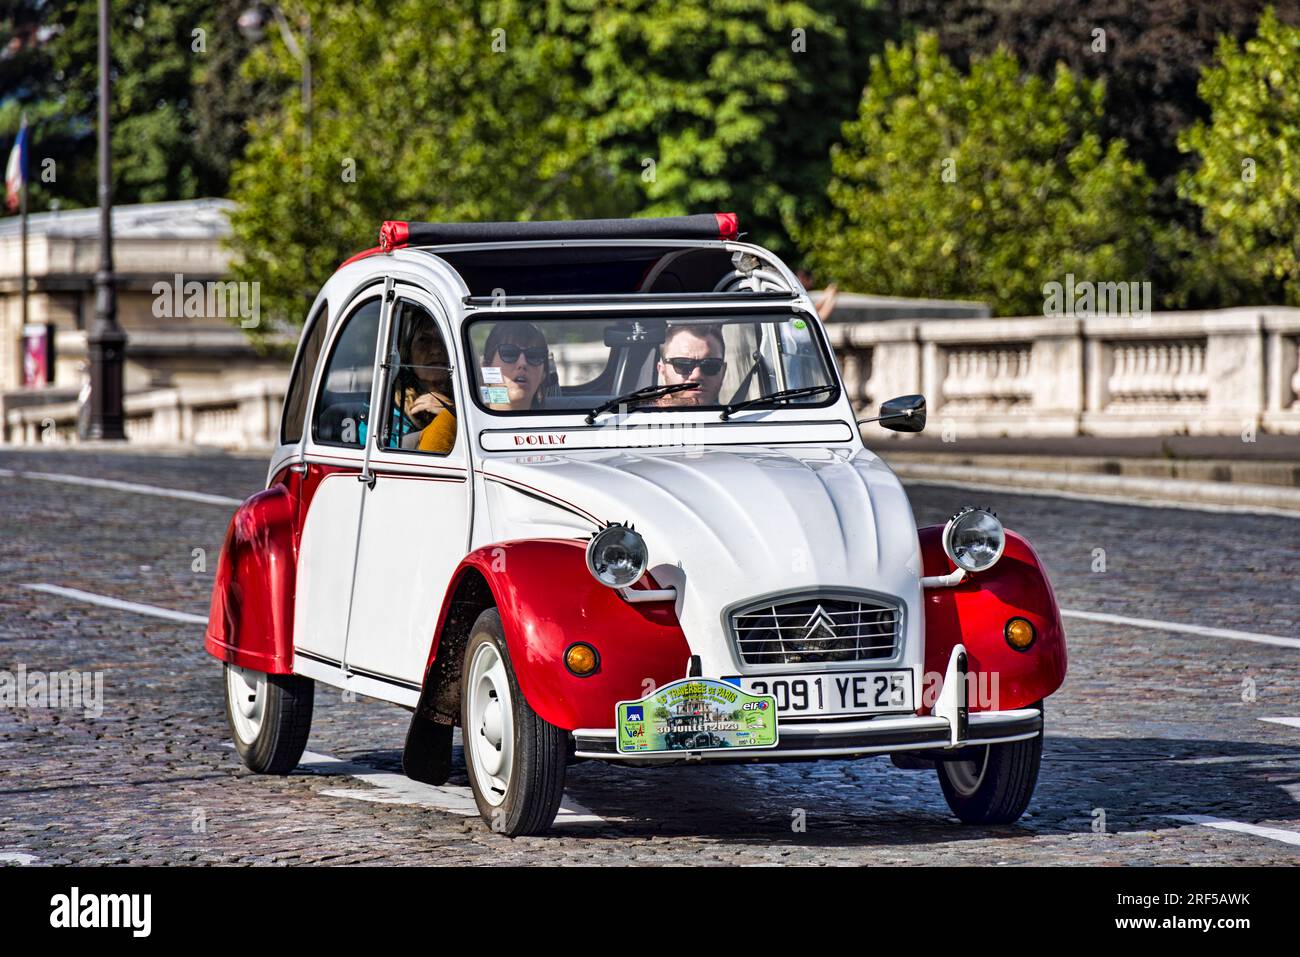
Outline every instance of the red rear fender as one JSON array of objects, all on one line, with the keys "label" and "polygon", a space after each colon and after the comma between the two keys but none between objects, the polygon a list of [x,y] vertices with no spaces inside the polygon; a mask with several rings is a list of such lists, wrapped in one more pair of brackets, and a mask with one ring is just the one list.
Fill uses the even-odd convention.
[{"label": "red rear fender", "polygon": [[248,498],[235,512],[228,529],[217,565],[204,648],[221,660],[272,674],[291,674],[294,654],[292,642],[296,561],[295,525],[297,510],[296,498],[284,484],[277,484]]}]

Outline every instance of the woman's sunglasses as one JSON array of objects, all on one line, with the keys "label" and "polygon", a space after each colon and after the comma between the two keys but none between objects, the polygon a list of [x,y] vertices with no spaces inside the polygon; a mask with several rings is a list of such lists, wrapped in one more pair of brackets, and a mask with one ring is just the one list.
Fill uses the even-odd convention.
[{"label": "woman's sunglasses", "polygon": [[673,367],[677,374],[683,377],[689,376],[698,365],[704,376],[717,376],[722,370],[725,363],[723,359],[717,358],[694,359],[685,357],[676,357],[663,360]]},{"label": "woman's sunglasses", "polygon": [[516,363],[522,353],[526,357],[527,364],[534,366],[539,366],[545,363],[548,354],[546,347],[536,347],[522,348],[516,345],[504,344],[497,348],[496,353],[504,363],[511,364]]}]

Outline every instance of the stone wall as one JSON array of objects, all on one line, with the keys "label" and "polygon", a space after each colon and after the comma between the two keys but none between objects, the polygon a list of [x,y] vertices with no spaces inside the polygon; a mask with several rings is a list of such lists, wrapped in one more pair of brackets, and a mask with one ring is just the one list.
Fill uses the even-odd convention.
[{"label": "stone wall", "polygon": [[1239,308],[1220,311],[1159,313],[1133,317],[915,319],[863,322],[830,322],[828,330],[855,405],[865,412],[891,396],[912,393],[926,394],[932,425],[965,436],[1069,436],[1236,435],[1248,430],[1300,435],[1300,308]]},{"label": "stone wall", "polygon": [[[931,424],[927,431],[955,437],[1237,435],[1250,431],[1300,436],[1300,308],[1243,308],[1211,312],[1160,313],[1134,318],[1021,318],[897,319],[862,322],[832,320],[827,327],[854,405],[864,413],[889,397],[919,392],[927,396]],[[209,445],[230,448],[264,448],[274,441],[286,382],[282,374],[219,387],[163,389],[127,396],[127,431],[131,441],[161,445]],[[1,406],[6,441],[19,444],[73,441],[77,406],[65,398],[55,403]],[[595,375],[605,347],[571,348],[555,357],[574,369],[569,382]]]}]

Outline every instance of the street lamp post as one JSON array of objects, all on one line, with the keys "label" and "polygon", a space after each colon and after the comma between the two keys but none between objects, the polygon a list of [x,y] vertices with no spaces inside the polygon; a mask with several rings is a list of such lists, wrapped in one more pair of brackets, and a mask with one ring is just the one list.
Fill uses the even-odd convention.
[{"label": "street lamp post", "polygon": [[118,324],[113,255],[110,120],[110,36],[109,0],[98,0],[99,33],[98,40],[99,95],[98,126],[98,192],[100,219],[100,263],[95,276],[96,298],[95,319],[87,339],[87,349],[90,368],[90,408],[84,437],[91,439],[125,440],[123,408],[123,367],[126,335]]}]

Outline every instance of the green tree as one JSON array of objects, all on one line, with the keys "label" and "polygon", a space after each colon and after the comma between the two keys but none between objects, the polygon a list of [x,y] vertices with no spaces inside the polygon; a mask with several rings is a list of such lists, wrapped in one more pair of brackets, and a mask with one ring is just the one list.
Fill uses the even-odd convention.
[{"label": "green tree", "polygon": [[1079,79],[1061,65],[1050,82],[1022,75],[1016,59],[1004,50],[972,62],[968,76],[941,54],[934,34],[920,34],[914,43],[890,47],[874,60],[857,119],[844,126],[843,141],[833,150],[829,196],[833,214],[800,234],[821,277],[854,289],[885,294],[975,298],[989,301],[999,314],[1034,314],[1043,309],[1043,284],[1070,274],[1097,282],[1143,279],[1157,230],[1146,210],[1151,188],[1140,164],[1126,157],[1122,141],[1104,144],[1099,133],[1103,85]]},{"label": "green tree", "polygon": [[[202,53],[203,35],[211,0],[118,0],[112,7],[114,201],[144,202],[193,197],[209,191],[204,165],[194,149],[193,84]],[[98,92],[96,4],[82,2],[65,5],[53,25],[57,32],[49,47],[55,82],[46,94],[57,100],[60,115],[76,133],[77,152],[66,174],[59,172],[72,200],[95,203],[95,120]]]},{"label": "green tree", "polygon": [[1180,193],[1201,208],[1204,228],[1213,238],[1200,263],[1200,279],[1227,287],[1232,295],[1300,305],[1300,29],[1282,24],[1270,9],[1261,19],[1257,36],[1240,46],[1227,36],[1220,43],[1216,64],[1203,73],[1199,90],[1211,111],[1210,122],[1198,122],[1180,137],[1179,146],[1199,159],[1198,167],[1181,178]]},{"label": "green tree", "polygon": [[[303,0],[287,7],[291,20],[310,15],[314,77],[311,145],[304,147],[304,114],[296,86],[286,93],[277,111],[253,122],[250,145],[233,174],[233,197],[241,204],[232,221],[239,279],[262,282],[261,301],[275,319],[300,323],[322,280],[350,253],[375,244],[379,224],[385,219],[483,221],[617,215],[630,209],[631,198],[620,192],[587,138],[569,43],[537,32],[514,4],[449,0],[431,7],[420,0],[358,0],[345,10],[326,0]],[[299,66],[276,35],[269,33],[269,40],[249,60],[254,78],[298,78]]]},{"label": "green tree", "polygon": [[640,209],[649,216],[736,210],[750,238],[786,253],[792,249],[787,226],[823,210],[829,151],[842,122],[852,117],[871,54],[881,49],[890,25],[877,0],[549,0],[544,30],[568,37],[576,46],[592,142],[607,151],[620,174],[638,192]]},{"label": "green tree", "polygon": [[233,165],[243,153],[249,139],[247,127],[250,119],[272,113],[286,89],[295,86],[287,76],[254,78],[241,68],[256,44],[243,36],[238,25],[240,15],[250,9],[250,0],[212,0],[205,54],[198,59],[199,67],[193,95],[194,147],[203,165],[205,185],[211,195],[225,195]]},{"label": "green tree", "polygon": [[[144,203],[225,194],[227,174],[227,150],[243,148],[237,137],[211,135],[218,125],[243,127],[242,99],[227,87],[228,68],[212,73],[212,85],[204,86],[213,59],[230,58],[231,34],[235,35],[234,57],[242,56],[231,0],[114,0],[112,11],[113,99],[113,192],[117,203]],[[0,59],[0,132],[16,130],[19,113],[27,111],[32,127],[32,209],[46,208],[54,200],[75,207],[97,203],[96,142],[99,103],[98,6],[93,0],[56,4],[30,0],[6,0],[0,11],[0,23],[15,40]],[[55,160],[53,183],[39,178],[40,162]],[[224,103],[224,115],[215,118],[212,103]]]},{"label": "green tree", "polygon": [[[115,0],[111,7],[113,75],[113,165],[115,202],[128,203],[182,199],[205,195],[225,195],[230,155],[242,149],[246,110],[258,108],[257,90],[247,90],[238,80],[238,66],[248,48],[235,27],[241,0]],[[0,34],[12,38],[0,54],[0,139],[16,130],[20,113],[27,112],[32,126],[32,209],[43,209],[56,200],[66,206],[93,206],[97,201],[98,21],[95,0],[56,4],[37,0],[0,0]],[[53,160],[54,182],[40,178],[46,159]]]},{"label": "green tree", "polygon": [[[1201,4],[1176,0],[1026,0],[890,0],[897,17],[908,25],[936,32],[942,50],[960,69],[967,69],[972,57],[986,56],[1002,45],[1014,52],[1026,70],[1051,81],[1058,61],[1066,64],[1076,75],[1105,81],[1106,91],[1102,131],[1107,138],[1124,138],[1133,157],[1140,160],[1154,179],[1163,183],[1187,165],[1176,144],[1178,133],[1208,113],[1196,90],[1201,70],[1210,64],[1222,34],[1242,40],[1252,36],[1267,0],[1222,0]],[[1275,0],[1284,21],[1300,23],[1300,0]]]}]

